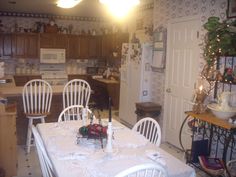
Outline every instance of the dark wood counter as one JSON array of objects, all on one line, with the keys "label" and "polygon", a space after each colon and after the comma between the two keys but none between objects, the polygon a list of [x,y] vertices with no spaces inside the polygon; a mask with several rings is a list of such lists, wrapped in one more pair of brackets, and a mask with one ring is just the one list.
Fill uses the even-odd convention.
[{"label": "dark wood counter", "polygon": [[17,174],[17,157],[16,138],[16,109],[15,105],[6,107],[4,105],[0,104],[0,167],[4,169],[6,177],[10,177],[18,175]]},{"label": "dark wood counter", "polygon": [[108,97],[111,97],[112,101],[113,110],[114,109],[119,109],[119,101],[120,89],[120,85],[119,81],[114,80],[102,79],[91,79],[93,80],[92,85],[92,89],[94,90],[94,94],[100,94],[100,100],[98,100],[98,104],[104,104],[104,105],[107,109],[108,105]]}]

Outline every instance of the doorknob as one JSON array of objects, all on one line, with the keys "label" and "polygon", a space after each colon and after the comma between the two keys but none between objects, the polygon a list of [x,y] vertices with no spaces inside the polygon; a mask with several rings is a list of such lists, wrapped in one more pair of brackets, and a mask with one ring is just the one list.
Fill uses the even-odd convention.
[{"label": "doorknob", "polygon": [[167,88],[166,91],[167,93],[171,93],[171,88]]}]

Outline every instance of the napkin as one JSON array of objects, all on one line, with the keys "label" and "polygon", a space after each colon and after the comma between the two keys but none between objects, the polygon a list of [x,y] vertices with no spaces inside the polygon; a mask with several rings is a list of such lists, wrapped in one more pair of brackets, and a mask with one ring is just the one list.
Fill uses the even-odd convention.
[{"label": "napkin", "polygon": [[59,155],[58,158],[58,159],[63,160],[85,160],[89,154],[90,153],[78,152],[72,152],[74,153],[63,154]]},{"label": "napkin", "polygon": [[152,150],[146,150],[145,152],[147,157],[152,160],[156,162],[162,164],[160,165],[166,166],[166,163],[164,159],[158,151]]}]

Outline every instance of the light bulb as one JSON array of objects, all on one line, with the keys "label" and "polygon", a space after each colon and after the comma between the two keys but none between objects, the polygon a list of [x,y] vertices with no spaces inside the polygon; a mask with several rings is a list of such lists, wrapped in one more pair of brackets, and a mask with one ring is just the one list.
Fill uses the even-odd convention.
[{"label": "light bulb", "polygon": [[75,6],[81,2],[83,0],[58,0],[57,2],[57,6],[63,8],[71,8]]}]

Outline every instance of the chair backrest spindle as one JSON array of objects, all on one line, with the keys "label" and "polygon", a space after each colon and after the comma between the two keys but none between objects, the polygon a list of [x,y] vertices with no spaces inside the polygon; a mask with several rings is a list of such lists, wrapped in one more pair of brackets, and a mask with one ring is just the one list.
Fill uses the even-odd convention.
[{"label": "chair backrest spindle", "polygon": [[28,82],[24,85],[22,97],[23,97],[23,102],[24,110],[25,114],[30,115],[36,114],[39,115],[48,114],[50,110],[51,103],[52,97],[52,89],[48,82],[45,81],[40,79],[35,79]]},{"label": "chair backrest spindle", "polygon": [[[64,109],[60,114],[58,120],[58,122],[65,121],[76,120],[80,120],[87,119],[92,115],[93,117],[93,114],[91,110],[87,107],[85,107],[82,105],[73,105],[71,106],[70,106]],[[94,118],[96,119],[95,116]]]},{"label": "chair backrest spindle", "polygon": [[161,140],[161,129],[158,123],[155,119],[148,117],[147,117],[140,120],[136,123],[132,129],[133,130],[138,132],[142,135],[146,137],[150,142],[157,145],[158,146],[160,146]]},{"label": "chair backrest spindle", "polygon": [[63,90],[63,107],[64,109],[68,107],[68,106],[75,105],[82,105],[86,107],[88,104],[90,98],[91,90],[90,85],[85,80],[79,79],[74,79],[70,81],[65,85],[65,86]]}]

